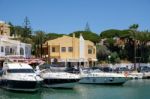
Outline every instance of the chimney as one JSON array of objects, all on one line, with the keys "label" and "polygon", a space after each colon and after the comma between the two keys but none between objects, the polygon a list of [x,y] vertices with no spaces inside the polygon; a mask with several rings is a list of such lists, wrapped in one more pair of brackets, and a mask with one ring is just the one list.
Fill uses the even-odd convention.
[{"label": "chimney", "polygon": [[80,40],[83,40],[84,42],[84,37],[83,39],[82,33],[80,33]]},{"label": "chimney", "polygon": [[73,33],[73,38],[75,38],[75,33]]}]

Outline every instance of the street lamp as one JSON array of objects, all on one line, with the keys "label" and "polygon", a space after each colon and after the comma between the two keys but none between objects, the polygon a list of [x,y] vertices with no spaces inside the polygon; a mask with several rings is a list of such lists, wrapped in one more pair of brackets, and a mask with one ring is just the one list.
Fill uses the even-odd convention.
[{"label": "street lamp", "polygon": [[108,59],[108,63],[110,63],[110,60],[111,56],[109,54]]}]

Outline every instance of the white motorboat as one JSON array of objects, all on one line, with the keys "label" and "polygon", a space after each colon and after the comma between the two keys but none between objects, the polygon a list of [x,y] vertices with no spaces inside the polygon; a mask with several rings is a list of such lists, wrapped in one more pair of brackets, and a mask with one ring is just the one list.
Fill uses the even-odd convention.
[{"label": "white motorboat", "polygon": [[128,72],[128,77],[132,78],[133,79],[142,79],[144,75],[143,73],[134,72],[130,72],[129,74]]},{"label": "white motorboat", "polygon": [[25,63],[21,63],[9,62],[7,61],[3,63],[3,67],[2,70],[3,72],[0,78],[0,83],[1,87],[9,90],[22,91],[37,91],[39,89],[40,85],[43,80],[43,79],[36,75],[32,67],[29,65]]},{"label": "white motorboat", "polygon": [[130,76],[134,79],[150,79],[150,72],[131,72],[133,73],[129,73],[129,77]]},{"label": "white motorboat", "polygon": [[115,85],[120,84],[120,85],[125,83],[125,82],[129,80],[129,79],[126,74],[111,73],[103,72],[98,69],[94,70],[84,69],[86,70],[80,70],[81,74],[81,81],[80,79],[79,83],[90,84],[106,84]]},{"label": "white motorboat", "polygon": [[62,71],[56,72],[58,71],[52,71],[49,69],[47,69],[43,71],[42,70],[40,76],[44,79],[43,84],[44,82],[43,86],[45,87],[58,88],[63,88],[68,89],[69,87],[69,89],[74,87],[76,83],[80,80],[80,75],[78,74],[69,73]]}]

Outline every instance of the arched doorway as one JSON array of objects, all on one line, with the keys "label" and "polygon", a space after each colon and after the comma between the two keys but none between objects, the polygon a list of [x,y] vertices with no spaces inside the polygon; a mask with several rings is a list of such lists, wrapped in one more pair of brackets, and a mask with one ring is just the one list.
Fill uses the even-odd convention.
[{"label": "arched doorway", "polygon": [[21,46],[20,51],[20,55],[24,55],[24,50]]},{"label": "arched doorway", "polygon": [[90,58],[88,59],[89,65],[89,67],[92,67],[93,65],[92,59]]}]

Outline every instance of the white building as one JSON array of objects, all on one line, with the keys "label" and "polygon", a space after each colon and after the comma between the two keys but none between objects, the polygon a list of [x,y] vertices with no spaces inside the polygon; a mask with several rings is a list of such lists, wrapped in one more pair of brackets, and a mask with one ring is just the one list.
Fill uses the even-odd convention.
[{"label": "white building", "polygon": [[10,37],[5,35],[4,37],[4,35],[0,35],[0,57],[13,56],[28,58],[31,57],[31,44],[22,43],[22,42],[15,40],[10,39]]},{"label": "white building", "polygon": [[3,57],[12,56],[17,57],[15,56],[19,57],[18,56],[20,57],[27,58],[31,57],[31,44],[22,43],[22,42],[16,40],[12,40],[13,37],[10,36],[10,26],[6,23],[4,21],[0,21],[0,58]]}]

